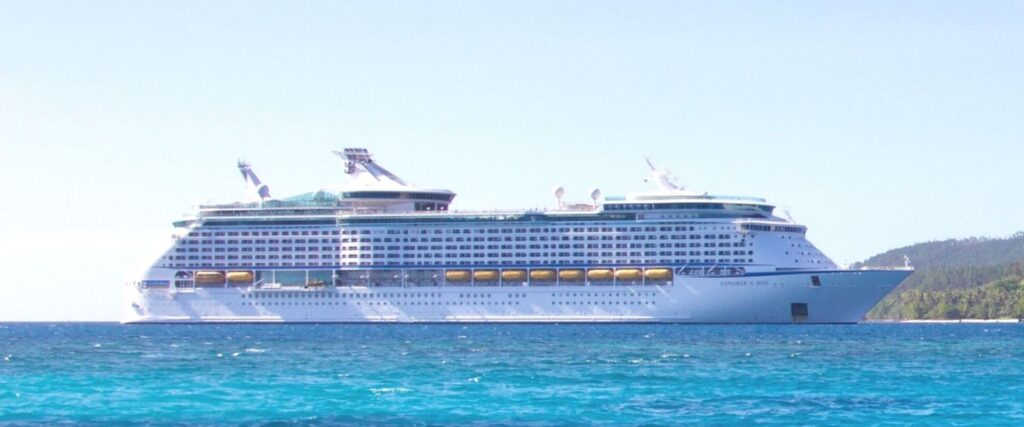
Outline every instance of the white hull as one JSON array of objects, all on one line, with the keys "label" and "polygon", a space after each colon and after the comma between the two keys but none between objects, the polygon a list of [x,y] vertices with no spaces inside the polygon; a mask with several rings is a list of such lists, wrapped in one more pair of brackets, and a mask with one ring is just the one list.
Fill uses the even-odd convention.
[{"label": "white hull", "polygon": [[[553,286],[344,287],[311,290],[298,288],[256,289],[237,287],[200,288],[186,291],[128,288],[124,323],[288,323],[292,322],[401,323],[469,322],[474,323],[542,323],[565,322],[621,323],[638,322],[701,323],[857,323],[880,300],[910,274],[910,270],[833,270],[827,271],[757,274],[729,277],[676,276],[671,286],[628,286],[566,285]],[[812,276],[818,276],[820,286],[813,286]]]}]

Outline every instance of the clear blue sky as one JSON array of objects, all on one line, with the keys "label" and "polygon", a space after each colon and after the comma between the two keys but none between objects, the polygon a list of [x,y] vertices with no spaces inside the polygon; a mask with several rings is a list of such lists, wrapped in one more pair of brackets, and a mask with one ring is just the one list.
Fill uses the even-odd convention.
[{"label": "clear blue sky", "polygon": [[978,235],[1005,236],[1024,228],[1024,2],[902,1],[828,2],[595,2],[510,1],[420,2],[233,2],[183,1],[65,2],[8,0],[0,3],[0,269],[0,319],[115,319],[119,315],[121,284],[153,240],[170,234],[170,223],[199,201],[240,199],[243,185],[233,162],[247,158],[278,196],[340,183],[344,173],[329,150],[352,146],[369,147],[383,164],[418,186],[450,188],[458,193],[457,209],[550,206],[552,186],[565,185],[568,198],[585,199],[591,186],[613,195],[646,189],[644,155],[671,169],[683,184],[714,193],[767,197],[810,227],[809,237],[838,263],[853,262],[891,248],[928,240]]}]

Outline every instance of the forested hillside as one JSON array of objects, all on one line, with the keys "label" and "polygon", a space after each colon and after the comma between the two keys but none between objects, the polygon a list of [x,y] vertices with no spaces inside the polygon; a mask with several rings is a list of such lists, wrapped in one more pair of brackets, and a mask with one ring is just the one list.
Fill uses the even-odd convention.
[{"label": "forested hillside", "polygon": [[908,256],[915,267],[922,268],[942,268],[995,266],[1024,261],[1024,232],[1019,232],[1008,238],[982,238],[954,239],[921,243],[906,247],[891,250],[872,257],[862,263],[858,263],[853,267],[868,266],[903,266],[904,256]]},{"label": "forested hillside", "polygon": [[977,238],[928,242],[888,251],[857,264],[852,267],[902,265],[905,255],[917,270],[911,277],[867,314],[870,319],[935,319],[1024,317],[1024,231],[1004,239]]}]

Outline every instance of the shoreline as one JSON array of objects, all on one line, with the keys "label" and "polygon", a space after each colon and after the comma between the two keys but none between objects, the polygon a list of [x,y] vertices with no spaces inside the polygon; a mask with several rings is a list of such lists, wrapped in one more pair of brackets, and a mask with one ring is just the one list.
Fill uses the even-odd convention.
[{"label": "shoreline", "polygon": [[[933,319],[899,320],[878,319],[874,320],[864,320],[855,324],[870,325],[877,324],[1024,324],[1024,320],[1014,319]],[[0,320],[0,327],[10,325],[41,324],[39,325],[68,324],[121,325],[120,321],[88,321],[66,320]],[[700,326],[757,325],[752,323],[720,324],[663,323],[666,324]],[[602,325],[639,325],[636,323],[598,323]],[[252,324],[254,323],[212,323],[208,325],[231,325]],[[277,325],[298,324],[317,324],[317,322],[298,322],[294,323],[280,323]],[[512,325],[523,324],[538,325],[534,323],[506,323],[503,325]],[[373,325],[377,323],[348,323],[355,324]],[[654,325],[662,323],[654,322],[655,323],[639,323],[639,324]],[[423,323],[409,323],[406,325],[423,325]],[[550,323],[550,325],[568,324],[566,323]],[[786,322],[772,325],[788,325]],[[477,323],[486,325],[487,323]]]},{"label": "shoreline", "polygon": [[1024,323],[1019,319],[1007,318],[1005,319],[926,319],[904,320],[868,320],[862,323],[875,324],[1013,324]]}]

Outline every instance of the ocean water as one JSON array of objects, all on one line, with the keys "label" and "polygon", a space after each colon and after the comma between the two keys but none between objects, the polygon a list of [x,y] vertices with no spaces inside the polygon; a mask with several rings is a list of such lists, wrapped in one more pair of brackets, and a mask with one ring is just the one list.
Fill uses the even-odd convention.
[{"label": "ocean water", "polygon": [[114,324],[0,324],[0,424],[149,425],[540,425],[817,424],[1024,425],[1024,325],[851,325],[839,326],[573,325],[175,325],[125,326]]}]

